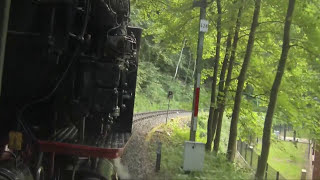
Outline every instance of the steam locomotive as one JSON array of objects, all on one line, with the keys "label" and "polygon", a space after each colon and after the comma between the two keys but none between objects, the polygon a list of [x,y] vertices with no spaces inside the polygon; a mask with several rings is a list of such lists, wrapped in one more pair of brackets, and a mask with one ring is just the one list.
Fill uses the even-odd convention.
[{"label": "steam locomotive", "polygon": [[131,135],[137,73],[139,47],[142,29],[130,26],[130,0],[11,0],[2,79],[2,88],[0,100],[0,117],[1,121],[0,140],[0,179],[11,180],[33,179],[92,180],[109,179],[111,174],[106,172],[112,165],[110,160],[119,157]]}]

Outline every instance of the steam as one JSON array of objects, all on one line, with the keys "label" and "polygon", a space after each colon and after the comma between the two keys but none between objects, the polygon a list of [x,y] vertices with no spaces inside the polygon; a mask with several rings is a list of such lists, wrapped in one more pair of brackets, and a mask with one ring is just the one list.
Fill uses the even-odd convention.
[{"label": "steam", "polygon": [[122,179],[131,179],[130,176],[128,168],[121,163],[121,159],[119,158],[115,159],[114,160],[114,165],[116,169],[117,173],[121,180]]}]

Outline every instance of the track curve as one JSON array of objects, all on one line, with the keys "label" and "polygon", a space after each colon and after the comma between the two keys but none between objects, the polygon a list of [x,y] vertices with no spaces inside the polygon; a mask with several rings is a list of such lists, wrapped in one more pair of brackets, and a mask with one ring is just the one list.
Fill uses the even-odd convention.
[{"label": "track curve", "polygon": [[[157,111],[155,112],[150,112],[135,114],[133,120],[133,125],[132,136],[129,141],[124,151],[121,162],[122,161],[126,167],[127,166],[131,176],[131,179],[152,179],[149,174],[152,174],[154,170],[154,166],[153,161],[147,156],[151,153],[148,147],[148,142],[144,141],[147,135],[153,128],[166,122],[167,111]],[[191,112],[186,111],[182,110],[170,110],[168,113],[168,119],[179,117],[191,116]]]}]

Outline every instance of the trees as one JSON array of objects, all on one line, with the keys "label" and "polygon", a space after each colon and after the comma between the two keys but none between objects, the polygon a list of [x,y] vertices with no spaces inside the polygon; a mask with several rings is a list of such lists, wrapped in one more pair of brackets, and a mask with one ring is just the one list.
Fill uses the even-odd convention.
[{"label": "trees", "polygon": [[222,122],[222,117],[220,120],[219,118],[220,114],[219,113],[222,105],[222,101],[224,97],[224,93],[225,75],[228,67],[229,57],[232,41],[232,29],[230,29],[229,33],[228,33],[226,49],[225,55],[223,63],[220,74],[219,86],[218,91],[217,104],[218,104],[214,111],[213,122],[216,122],[217,126],[216,127],[216,133],[214,143],[214,151],[218,153],[219,147],[220,138]]},{"label": "trees", "polygon": [[260,13],[261,0],[256,0],[255,3],[255,7],[251,29],[249,36],[249,40],[248,40],[246,52],[242,66],[240,74],[238,78],[238,82],[237,89],[235,97],[234,107],[231,122],[229,140],[228,144],[227,157],[229,161],[233,161],[235,156],[236,148],[237,129],[237,125],[239,117],[240,109],[241,102],[243,89],[246,77],[247,70],[249,65],[253,47],[254,45],[255,34],[258,24],[259,13]]},{"label": "trees", "polygon": [[[227,75],[224,86],[223,88],[223,82],[220,82],[224,80],[223,74],[225,73],[222,68],[221,72],[220,81],[219,83],[221,83],[219,87],[219,103],[217,111],[218,115],[218,122],[215,139],[214,142],[214,149],[217,153],[218,152],[220,141],[221,130],[223,117],[224,117],[224,113],[226,105],[226,99],[228,95],[228,91],[230,86],[232,75],[233,68],[236,57],[236,52],[238,44],[240,27],[241,27],[241,18],[242,14],[243,6],[244,5],[240,4],[237,17],[235,30],[234,31],[233,43],[231,48],[229,47],[232,40],[228,39],[227,42],[226,55],[225,59],[227,59],[227,56],[229,56],[228,52],[231,54],[230,57],[227,73]],[[228,38],[232,34],[228,33]]]},{"label": "trees", "polygon": [[[221,76],[213,84],[219,84],[219,91],[211,92],[211,99],[207,97],[208,104],[213,97],[216,110],[212,112],[213,108],[211,108],[211,117],[218,116],[217,127],[215,131],[215,150],[219,149],[220,126],[225,113],[228,118],[232,115],[231,140],[228,146],[229,152],[235,152],[235,139],[248,140],[250,136],[261,137],[268,105],[270,92],[281,53],[283,30],[282,26],[287,6],[287,1],[270,0],[266,1],[244,1],[244,7],[241,12],[242,18],[238,17],[237,26],[232,34],[233,39],[226,79],[222,79],[225,61],[219,62],[217,70],[211,66],[212,55],[217,54],[217,48],[218,32],[218,20],[220,16],[217,12],[217,2],[208,4],[207,15],[209,22],[209,31],[205,35],[202,69],[202,83],[209,88],[214,73]],[[277,105],[274,110],[273,124],[290,124],[297,130],[305,130],[313,138],[320,134],[320,122],[316,119],[320,114],[319,109],[320,89],[318,85],[320,81],[320,37],[320,22],[319,13],[320,1],[310,0],[306,1],[297,1],[294,16],[295,21],[292,25],[291,34],[291,46],[288,60],[282,80],[282,85],[278,93]],[[139,9],[136,20],[147,27],[145,31],[145,38],[153,42],[155,47],[153,53],[141,51],[142,55],[156,64],[156,67],[161,67],[159,71],[168,71],[173,74],[178,59],[178,55],[181,51],[181,44],[184,38],[188,39],[182,60],[177,81],[191,78],[192,70],[186,71],[188,65],[187,54],[196,54],[199,11],[192,8],[192,0],[181,1],[177,0],[145,0],[143,1],[134,1]],[[234,26],[235,17],[241,1],[221,1],[221,23],[220,27],[221,35],[220,45],[219,57],[227,57],[227,49],[230,26]],[[252,28],[253,22],[252,13],[257,7],[258,2],[263,3],[257,24],[253,39],[252,35]],[[241,67],[240,59],[245,59],[243,65],[247,65],[246,69]],[[214,135],[211,130],[206,138]],[[248,44],[249,41],[254,43],[254,48]],[[222,84],[224,84],[223,93],[221,93]],[[190,69],[194,66],[192,62]],[[251,47],[251,53],[248,52]],[[243,83],[242,87],[238,85]]]},{"label": "trees", "polygon": [[209,114],[207,129],[207,136],[206,149],[207,151],[211,151],[211,147],[217,124],[217,118],[214,117],[218,115],[217,114],[215,110],[216,108],[216,87],[218,75],[218,71],[220,56],[220,52],[221,36],[222,32],[221,31],[221,14],[222,16],[221,4],[220,0],[216,0],[217,6],[218,17],[217,20],[217,31],[216,50],[216,54],[214,60],[214,71],[212,83],[211,94],[211,103],[210,107]]},{"label": "trees", "polygon": [[287,59],[290,46],[290,32],[292,20],[293,13],[295,4],[295,0],[289,0],[289,3],[285,22],[283,42],[281,58],[280,57],[278,68],[274,82],[271,90],[270,99],[266,116],[264,126],[262,144],[262,149],[260,158],[256,174],[256,178],[260,180],[261,179],[262,180],[263,179],[266,166],[268,158],[270,145],[270,139],[272,127],[272,123],[274,112],[276,105],[279,89],[284,72]]}]

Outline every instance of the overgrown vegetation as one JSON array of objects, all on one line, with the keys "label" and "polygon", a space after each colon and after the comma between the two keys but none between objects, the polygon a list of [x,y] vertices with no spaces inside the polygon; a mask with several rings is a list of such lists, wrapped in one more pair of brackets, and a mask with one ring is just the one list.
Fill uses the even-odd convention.
[{"label": "overgrown vegetation", "polygon": [[[205,161],[204,168],[202,172],[192,172],[189,174],[185,173],[182,168],[183,162],[184,141],[189,140],[189,127],[187,126],[189,118],[185,119],[183,118],[172,120],[167,125],[163,125],[154,129],[151,133],[149,141],[151,145],[150,148],[152,153],[149,158],[154,159],[156,156],[155,152],[156,146],[156,142],[159,141],[163,142],[162,149],[161,171],[157,174],[155,179],[159,178],[160,179],[168,178],[171,179],[249,179],[252,177],[252,173],[250,170],[243,167],[238,164],[228,163],[224,154],[220,154],[216,155],[212,153],[205,153]],[[197,132],[197,141],[205,143],[206,141],[206,131],[207,127],[206,122],[208,117],[208,113],[201,113],[199,121],[199,129]],[[228,133],[223,133],[222,136],[223,139],[227,139]],[[225,152],[226,148],[226,144],[222,145],[221,149]],[[224,126],[222,130],[227,130],[228,126]]]},{"label": "overgrown vegetation", "polygon": [[[168,101],[167,97],[168,91],[173,91],[174,95],[172,100],[170,102],[170,109],[191,110],[192,106],[193,92],[193,88],[192,79],[188,77],[185,82],[180,79],[175,80],[173,79],[174,71],[174,65],[163,66],[160,62],[154,62],[148,59],[144,56],[145,52],[141,52],[141,56],[139,64],[138,72],[137,89],[135,103],[135,112],[141,112],[161,110],[166,110],[168,107]],[[200,100],[200,109],[205,109],[209,107],[209,102],[210,94],[207,89],[206,84],[202,85]],[[151,52],[158,54],[151,49],[155,48],[146,41],[144,41],[142,45],[143,49],[141,50],[153,51]],[[169,60],[174,62],[175,58],[178,58],[178,55],[172,54],[172,59]],[[186,64],[187,62],[185,57],[181,64]],[[172,71],[167,72],[171,67]]]},{"label": "overgrown vegetation", "polygon": [[[201,65],[202,80],[203,87],[210,90],[210,85],[213,81],[212,91],[207,93],[201,93],[202,103],[202,108],[211,108],[211,116],[213,129],[204,130],[208,133],[207,148],[209,152],[212,147],[212,140],[216,137],[214,146],[219,147],[220,122],[224,127],[225,121],[220,121],[217,117],[225,111],[232,121],[230,128],[228,155],[228,160],[233,161],[236,150],[236,140],[240,139],[248,142],[253,138],[263,136],[263,146],[256,177],[262,180],[266,167],[270,146],[270,141],[275,125],[281,125],[291,126],[300,134],[311,139],[320,139],[320,122],[318,118],[320,114],[320,91],[319,87],[320,61],[320,20],[318,10],[320,2],[316,0],[304,1],[288,0],[280,2],[276,0],[263,1],[259,0],[251,1],[244,0],[238,1],[229,1],[219,0],[215,1],[197,0],[206,4],[207,14],[206,18],[209,22],[209,30],[205,36],[203,58]],[[171,108],[191,109],[194,68],[194,61],[197,48],[197,35],[199,31],[199,11],[193,4],[194,0],[178,1],[180,0],[164,1],[146,0],[142,1],[133,1],[134,11],[134,23],[145,28],[143,45],[141,51],[141,67],[137,96],[137,111],[145,111],[141,109],[166,109],[166,91],[172,88],[177,92]],[[233,38],[231,50],[231,56],[224,61],[218,61],[219,57],[223,57],[227,54],[230,34]],[[176,81],[172,81],[175,70],[177,66],[181,49],[182,49],[182,60]],[[227,62],[229,80],[221,75],[225,73],[223,62]],[[219,93],[214,89],[219,83]],[[219,82],[217,82],[217,74],[221,74]],[[229,84],[224,90],[222,84]],[[209,93],[213,94],[210,99]],[[213,130],[217,127],[217,131]]]},{"label": "overgrown vegetation", "polygon": [[[319,122],[317,118],[319,114],[319,78],[319,45],[320,39],[318,6],[320,1],[312,0],[308,1],[297,1],[292,20],[290,51],[288,55],[288,60],[281,86],[279,90],[277,105],[275,109],[273,124],[285,124],[292,125],[296,129],[302,128],[310,130],[310,138],[320,137]],[[143,0],[145,1],[132,1],[133,9],[132,21],[145,29],[143,44],[140,54],[142,63],[152,63],[159,71],[149,71],[148,75],[157,77],[157,72],[165,73],[169,77],[173,77],[183,43],[186,38],[182,61],[178,75],[177,82],[187,82],[192,88],[192,77],[197,44],[197,38],[199,23],[199,10],[193,7],[193,0],[179,1],[180,0],[164,1]],[[273,81],[277,71],[277,67],[282,51],[285,19],[289,1],[281,1],[271,0],[261,2],[261,11],[255,38],[255,44],[246,76],[240,111],[239,124],[250,119],[246,124],[252,127],[263,128],[263,121],[260,121],[260,116],[264,117],[267,109]],[[226,42],[230,28],[235,28],[237,12],[240,6],[244,6],[242,14],[238,45],[235,56],[235,60],[227,102],[226,110],[232,109],[237,86],[237,81],[246,50],[255,5],[255,1],[245,1],[221,1],[222,10],[221,29],[222,33],[221,46],[221,57],[225,56]],[[216,12],[217,8],[216,3],[209,3],[207,9],[207,18],[209,22],[209,29],[205,37],[202,67],[202,82],[210,88],[212,78],[217,35],[216,24],[218,16]],[[252,136],[263,134],[255,134],[260,131],[252,131]],[[149,66],[150,64],[139,64]]]}]

